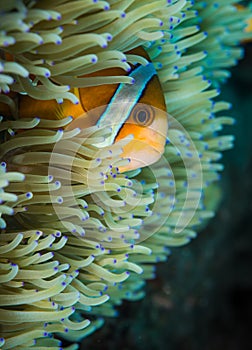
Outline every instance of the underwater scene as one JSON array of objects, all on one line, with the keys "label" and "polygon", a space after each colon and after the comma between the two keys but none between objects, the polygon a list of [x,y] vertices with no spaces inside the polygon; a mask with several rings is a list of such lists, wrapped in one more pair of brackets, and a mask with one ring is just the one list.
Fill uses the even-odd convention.
[{"label": "underwater scene", "polygon": [[157,349],[180,350],[246,350],[250,348],[250,314],[252,310],[252,240],[251,236],[252,184],[252,1],[215,0],[107,0],[14,0],[0,2],[0,284],[0,350],[57,350],[147,350]]}]

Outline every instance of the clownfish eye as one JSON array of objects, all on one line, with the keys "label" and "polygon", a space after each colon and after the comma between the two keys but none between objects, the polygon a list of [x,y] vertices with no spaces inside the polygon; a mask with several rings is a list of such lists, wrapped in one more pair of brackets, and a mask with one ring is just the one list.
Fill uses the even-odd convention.
[{"label": "clownfish eye", "polygon": [[133,119],[135,123],[141,126],[146,126],[150,125],[153,121],[155,116],[155,112],[152,106],[143,104],[140,103],[134,107],[132,114]]}]

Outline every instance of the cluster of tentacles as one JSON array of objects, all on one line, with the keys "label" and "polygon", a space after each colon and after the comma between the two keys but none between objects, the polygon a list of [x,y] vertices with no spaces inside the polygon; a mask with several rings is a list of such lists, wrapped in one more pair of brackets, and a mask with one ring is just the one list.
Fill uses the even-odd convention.
[{"label": "cluster of tentacles", "polygon": [[[222,150],[232,148],[233,136],[219,134],[225,124],[232,124],[233,120],[225,114],[231,104],[219,100],[220,86],[229,76],[229,69],[242,56],[241,41],[252,36],[244,30],[251,13],[249,9],[237,9],[234,5],[235,1],[217,1],[159,0],[148,2],[143,0],[111,1],[81,0],[32,1],[1,1],[0,22],[1,70],[0,74],[1,106],[9,106],[14,118],[4,118],[4,107],[0,128],[1,134],[0,201],[0,297],[1,349],[61,349],[61,338],[74,342],[68,349],[77,349],[76,343],[102,325],[102,317],[116,315],[115,307],[124,299],[135,300],[142,297],[145,280],[154,277],[154,263],[165,260],[169,252],[169,247],[182,245],[190,241],[206,220],[213,216],[216,204],[212,189],[223,167],[219,162]],[[119,67],[128,70],[130,63],[146,64],[144,57],[126,53],[137,46],[143,46],[148,53],[157,71],[164,93],[170,120],[165,152],[161,160],[149,168],[120,173],[118,167],[128,161],[120,157],[125,140],[104,148],[96,147],[111,131],[99,128],[64,130],[71,120],[18,119],[15,101],[9,91],[28,95],[39,100],[55,99],[60,103],[64,98],[76,103],[76,98],[71,89],[106,83],[133,83],[129,76],[88,77],[84,75],[107,68]]]}]

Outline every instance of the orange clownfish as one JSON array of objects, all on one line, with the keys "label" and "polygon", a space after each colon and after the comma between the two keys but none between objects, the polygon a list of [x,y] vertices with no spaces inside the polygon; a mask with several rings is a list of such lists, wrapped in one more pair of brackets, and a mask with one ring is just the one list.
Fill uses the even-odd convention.
[{"label": "orange clownfish", "polygon": [[[168,125],[168,120],[163,92],[153,64],[150,62],[146,65],[133,66],[129,75],[135,80],[132,85],[123,83],[117,84],[107,84],[82,88],[76,88],[71,90],[79,99],[80,103],[76,105],[65,99],[61,105],[55,100],[43,101],[34,99],[26,95],[20,95],[18,101],[19,118],[38,117],[48,119],[61,119],[71,115],[74,119],[67,128],[70,129],[77,127],[84,128],[95,125],[104,126],[111,126],[112,131],[110,137],[104,142],[97,146],[101,147],[110,145],[130,135],[134,136],[123,149],[122,157],[131,159],[129,164],[118,169],[122,172],[139,168],[152,164],[158,160],[163,153],[166,140]],[[123,75],[127,74],[122,68],[110,68],[84,76],[94,76]],[[149,60],[149,58],[144,50],[140,47],[130,52],[136,54],[140,54]],[[102,106],[105,108],[97,108],[103,113],[96,113],[95,108]],[[87,112],[94,110],[94,113]]]}]

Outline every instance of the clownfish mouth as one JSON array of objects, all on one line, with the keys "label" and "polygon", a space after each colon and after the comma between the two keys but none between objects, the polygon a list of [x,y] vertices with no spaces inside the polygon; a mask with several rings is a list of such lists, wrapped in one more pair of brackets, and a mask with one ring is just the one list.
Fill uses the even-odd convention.
[{"label": "clownfish mouth", "polygon": [[122,158],[128,158],[130,163],[125,166],[120,166],[119,169],[120,172],[123,172],[145,167],[155,163],[159,160],[164,152],[164,146],[165,142],[156,144],[144,142],[133,138],[123,149]]}]

